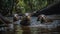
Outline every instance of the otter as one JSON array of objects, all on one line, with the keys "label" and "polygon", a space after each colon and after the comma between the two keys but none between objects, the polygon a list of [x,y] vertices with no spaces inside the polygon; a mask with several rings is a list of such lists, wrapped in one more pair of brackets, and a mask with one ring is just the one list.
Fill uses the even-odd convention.
[{"label": "otter", "polygon": [[24,16],[21,20],[20,24],[24,26],[26,26],[30,25],[30,17],[28,16]]},{"label": "otter", "polygon": [[39,15],[37,19],[37,21],[40,21],[41,23],[45,22],[44,17],[46,16],[42,15]]},{"label": "otter", "polygon": [[43,15],[40,15],[38,16],[37,21],[41,21],[39,22],[44,23],[53,22],[53,20],[48,18],[46,17],[48,16],[46,16],[42,14]]}]

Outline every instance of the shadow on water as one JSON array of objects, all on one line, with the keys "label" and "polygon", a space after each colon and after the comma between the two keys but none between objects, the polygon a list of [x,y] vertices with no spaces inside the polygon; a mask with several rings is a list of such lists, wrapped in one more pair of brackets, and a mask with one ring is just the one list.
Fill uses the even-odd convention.
[{"label": "shadow on water", "polygon": [[16,32],[11,31],[1,32],[0,33],[5,34],[60,34],[60,20],[54,20],[53,23],[49,24],[42,24],[38,21],[37,23],[36,19],[38,19],[36,17],[32,17],[31,20],[31,22],[29,26],[22,26],[19,24],[18,23],[16,28],[17,28]]},{"label": "shadow on water", "polygon": [[24,34],[60,34],[60,20],[55,20],[51,23],[49,24],[42,23],[44,24],[42,24],[38,21],[37,23],[36,19],[38,18],[34,17],[30,19],[33,19],[31,20],[31,24],[28,26],[21,26],[21,28],[25,31],[21,33]]},{"label": "shadow on water", "polygon": [[[31,24],[28,29],[30,29],[30,32],[29,30],[30,34],[60,34],[60,23],[59,25],[60,21],[60,20],[55,20],[51,23],[49,24],[41,24],[41,23],[36,21],[37,18],[36,17],[34,18],[35,17],[31,18],[32,20],[31,19]],[[25,28],[27,28],[26,26]],[[26,33],[27,33],[27,32],[26,31]]]},{"label": "shadow on water", "polygon": [[23,30],[22,34],[31,34],[31,32],[30,27],[26,26],[21,26],[22,30]]}]

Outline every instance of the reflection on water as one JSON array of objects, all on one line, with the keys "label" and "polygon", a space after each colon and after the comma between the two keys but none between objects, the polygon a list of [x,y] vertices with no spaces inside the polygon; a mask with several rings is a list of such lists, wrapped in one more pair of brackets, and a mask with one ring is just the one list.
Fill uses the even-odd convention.
[{"label": "reflection on water", "polygon": [[[46,23],[41,24],[39,20],[38,22],[36,21],[37,20],[37,17],[31,17],[31,23],[30,23],[30,26],[22,26],[19,24],[20,23],[20,21],[17,21],[17,24],[16,24],[17,26],[16,26],[17,29],[15,32],[12,31],[13,32],[9,31],[10,34],[60,34],[60,33],[59,33],[60,31],[59,30],[60,30],[60,20],[53,20],[53,22],[49,24],[46,24]],[[13,27],[11,29],[13,29]],[[6,34],[8,34],[7,32]],[[13,25],[12,25],[13,26]],[[8,32],[8,31],[7,31]],[[4,34],[4,33],[3,33]]]},{"label": "reflection on water", "polygon": [[31,34],[31,32],[30,27],[26,26],[21,26],[21,30],[23,30],[22,34]]},{"label": "reflection on water", "polygon": [[[45,24],[41,24],[39,20],[37,23],[36,19],[37,21],[37,17],[32,17],[31,20],[31,25],[27,27],[31,28],[30,29],[31,34],[60,34],[59,31],[60,33],[59,29],[60,31],[60,23],[59,25],[60,20],[55,20],[51,23],[49,24],[43,23]],[[26,27],[25,26],[25,28],[26,28]]]}]

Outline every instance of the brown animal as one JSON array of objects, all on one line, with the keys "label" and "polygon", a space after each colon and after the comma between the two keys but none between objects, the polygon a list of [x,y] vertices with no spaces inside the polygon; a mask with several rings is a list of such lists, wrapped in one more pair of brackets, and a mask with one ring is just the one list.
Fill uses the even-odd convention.
[{"label": "brown animal", "polygon": [[37,20],[40,21],[42,22],[40,23],[44,23],[53,22],[53,20],[48,18],[46,17],[48,16],[43,15],[39,15]]},{"label": "brown animal", "polygon": [[21,25],[21,30],[23,30],[22,34],[31,34],[30,27],[28,27],[30,24],[30,16],[24,16],[21,21],[20,23]]},{"label": "brown animal", "polygon": [[30,25],[30,17],[28,16],[24,16],[21,21],[20,23],[21,25],[26,26]]},{"label": "brown animal", "polygon": [[13,21],[14,22],[18,21],[19,19],[19,18],[18,14],[14,14]]}]

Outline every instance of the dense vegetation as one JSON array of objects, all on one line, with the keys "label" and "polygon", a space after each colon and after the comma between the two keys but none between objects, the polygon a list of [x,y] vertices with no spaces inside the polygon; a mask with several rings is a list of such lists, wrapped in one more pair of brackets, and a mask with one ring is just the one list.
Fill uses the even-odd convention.
[{"label": "dense vegetation", "polygon": [[8,14],[10,12],[11,13],[13,12],[11,12],[14,4],[13,5],[13,0],[0,0],[0,13],[2,13],[4,15]]},{"label": "dense vegetation", "polygon": [[11,15],[13,13],[20,13],[31,12],[35,11],[40,10],[53,3],[59,0],[0,0],[0,13],[2,13],[4,15],[10,14]]}]

